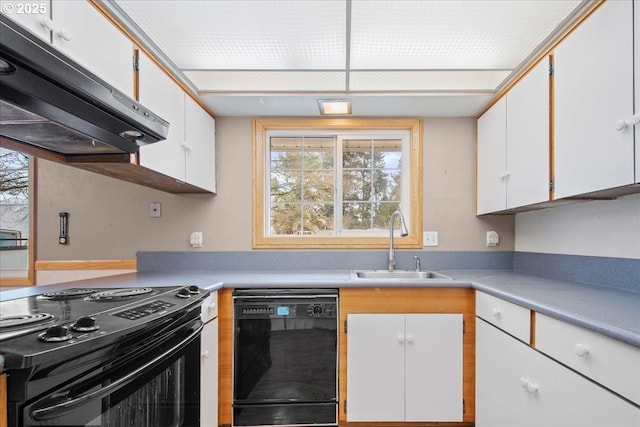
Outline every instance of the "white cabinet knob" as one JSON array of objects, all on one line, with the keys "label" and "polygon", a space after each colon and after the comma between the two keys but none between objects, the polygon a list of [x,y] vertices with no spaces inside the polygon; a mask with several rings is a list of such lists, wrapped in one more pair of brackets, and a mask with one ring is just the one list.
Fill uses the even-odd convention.
[{"label": "white cabinet knob", "polygon": [[628,121],[624,120],[619,120],[616,124],[616,130],[618,131],[622,131],[628,127],[630,125]]},{"label": "white cabinet knob", "polygon": [[68,31],[64,28],[60,28],[56,30],[55,33],[58,38],[66,41],[70,41],[71,40],[71,36]]},{"label": "white cabinet knob", "polygon": [[213,302],[208,305],[208,309],[209,313],[213,313],[216,309],[216,302]]},{"label": "white cabinet knob", "polygon": [[537,384],[528,378],[526,377],[520,377],[520,384],[523,389],[530,393],[535,393],[537,392],[539,388],[538,384]]},{"label": "white cabinet knob", "polygon": [[397,339],[400,344],[404,343],[405,341],[405,336],[403,335],[398,335]]},{"label": "white cabinet knob", "polygon": [[201,355],[202,358],[204,359],[208,359],[210,354],[208,350],[204,351]]},{"label": "white cabinet knob", "polygon": [[500,179],[505,180],[509,178],[510,177],[510,173],[509,171],[505,171],[501,173],[500,172],[499,177]]},{"label": "white cabinet knob", "polygon": [[493,308],[492,311],[492,315],[497,319],[499,319],[501,316],[501,310],[498,308]]},{"label": "white cabinet knob", "polygon": [[407,335],[406,339],[407,341],[407,343],[412,344],[414,343],[414,337],[411,335]]},{"label": "white cabinet knob", "polygon": [[54,25],[53,20],[47,17],[41,17],[38,22],[42,27],[47,29],[50,31],[54,31]]},{"label": "white cabinet knob", "polygon": [[574,350],[577,356],[580,357],[584,357],[588,356],[590,352],[589,348],[579,343],[575,345]]}]

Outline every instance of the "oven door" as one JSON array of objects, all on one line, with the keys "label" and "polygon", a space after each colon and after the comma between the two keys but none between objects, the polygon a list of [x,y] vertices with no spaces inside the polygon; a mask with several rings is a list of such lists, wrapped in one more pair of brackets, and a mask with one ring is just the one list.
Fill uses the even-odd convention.
[{"label": "oven door", "polygon": [[[111,427],[133,426],[140,427],[182,427],[199,426],[200,388],[200,336],[202,324],[199,318],[173,332],[158,345],[141,345],[137,348],[128,348],[127,353],[98,368],[86,373],[86,377],[75,380],[70,384],[54,390],[24,406],[22,410],[23,426],[88,426]],[[122,356],[131,361],[122,364]]]}]

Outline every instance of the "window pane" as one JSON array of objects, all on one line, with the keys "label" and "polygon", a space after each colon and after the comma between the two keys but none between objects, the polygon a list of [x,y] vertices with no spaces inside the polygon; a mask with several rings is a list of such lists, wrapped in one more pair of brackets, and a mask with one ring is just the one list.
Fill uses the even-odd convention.
[{"label": "window pane", "polygon": [[29,157],[22,153],[0,148],[0,277],[5,278],[27,278],[29,268],[29,255],[28,248],[30,244],[29,216],[30,210]]},{"label": "window pane", "polygon": [[271,235],[298,235],[301,231],[301,204],[285,203],[272,203],[271,208]]},{"label": "window pane", "polygon": [[355,139],[350,139],[348,140],[343,140],[343,166],[345,169],[352,168],[371,168],[372,166],[371,162],[372,156],[371,154],[372,150],[372,141],[368,139],[367,140]]},{"label": "window pane", "polygon": [[315,203],[317,204],[306,204],[303,206],[304,220],[304,224],[303,235],[333,235],[334,213],[334,207],[333,203],[327,204]]},{"label": "window pane", "polygon": [[334,198],[334,175],[332,171],[328,172],[324,171],[319,172],[311,171],[305,171],[303,180],[304,196],[304,202],[333,202]]},{"label": "window pane", "polygon": [[270,147],[271,153],[270,157],[272,170],[276,169],[280,170],[287,169],[293,169],[300,170],[302,167],[302,138],[274,138],[276,137],[270,139]]},{"label": "window pane", "polygon": [[389,140],[376,140],[373,142],[374,148],[374,160],[376,168],[393,169],[401,169],[402,153],[402,149],[401,140],[395,139],[391,139]]},{"label": "window pane", "polygon": [[372,171],[368,169],[363,170],[351,170],[343,172],[343,199],[346,201],[370,201],[372,196],[371,189]]},{"label": "window pane", "polygon": [[272,170],[271,175],[271,182],[270,197],[272,203],[282,202],[301,201],[301,179],[302,173],[298,170]]},{"label": "window pane", "polygon": [[[389,230],[389,223],[391,216],[395,210],[400,210],[400,205],[396,202],[392,203],[379,203],[375,205],[373,211],[374,225],[373,229],[378,230]],[[400,221],[396,220],[394,225],[395,229],[399,229],[399,222]]]},{"label": "window pane", "polygon": [[373,182],[373,193],[374,191],[376,201],[397,201],[401,200],[401,170],[393,170],[377,170],[374,175],[375,178]]},{"label": "window pane", "polygon": [[303,166],[304,170],[319,169],[333,170],[334,166],[334,137],[305,137],[303,141],[304,148],[303,157]]},{"label": "window pane", "polygon": [[371,228],[372,204],[367,202],[363,203],[355,203],[351,202],[349,203],[344,203],[343,205],[342,226],[344,230],[370,230]]}]

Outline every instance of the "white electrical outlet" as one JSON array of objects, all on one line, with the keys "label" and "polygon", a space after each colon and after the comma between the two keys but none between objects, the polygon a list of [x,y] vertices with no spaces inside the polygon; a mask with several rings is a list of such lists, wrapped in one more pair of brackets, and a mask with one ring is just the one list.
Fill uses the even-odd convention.
[{"label": "white electrical outlet", "polygon": [[203,237],[202,232],[192,232],[190,236],[190,245],[194,248],[202,248],[203,246]]},{"label": "white electrical outlet", "polygon": [[487,231],[486,238],[486,242],[487,246],[491,247],[495,246],[499,244],[499,236],[497,232],[493,231]]},{"label": "white electrical outlet", "polygon": [[157,202],[151,202],[150,205],[150,217],[155,218],[160,218],[161,216],[161,203]]},{"label": "white electrical outlet", "polygon": [[438,246],[438,232],[436,231],[425,231],[427,232],[423,232],[423,246]]}]

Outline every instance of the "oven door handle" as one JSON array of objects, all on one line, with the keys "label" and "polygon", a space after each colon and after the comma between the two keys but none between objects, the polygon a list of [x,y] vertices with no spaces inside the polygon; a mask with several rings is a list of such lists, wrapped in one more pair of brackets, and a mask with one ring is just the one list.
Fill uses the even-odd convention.
[{"label": "oven door handle", "polygon": [[31,411],[31,415],[34,420],[42,421],[58,417],[73,410],[78,407],[109,394],[114,390],[132,381],[139,375],[167,357],[187,346],[199,336],[203,328],[203,323],[200,323],[198,327],[190,335],[168,350],[150,361],[96,391],[89,393],[43,408]]}]

